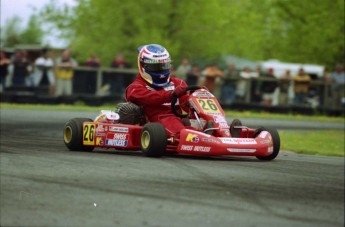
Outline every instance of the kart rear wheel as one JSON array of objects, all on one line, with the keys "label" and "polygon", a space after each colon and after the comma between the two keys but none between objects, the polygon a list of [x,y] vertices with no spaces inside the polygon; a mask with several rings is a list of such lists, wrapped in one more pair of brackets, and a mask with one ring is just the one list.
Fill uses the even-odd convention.
[{"label": "kart rear wheel", "polygon": [[74,118],[70,120],[65,124],[63,132],[63,136],[64,142],[68,149],[72,151],[91,151],[95,148],[92,146],[84,146],[82,141],[83,137],[83,122],[93,122],[93,120],[92,119],[84,118]]},{"label": "kart rear wheel", "polygon": [[145,156],[154,157],[161,157],[165,152],[167,144],[167,134],[165,129],[162,124],[156,123],[148,123],[146,124],[145,124],[141,132],[140,138],[141,148],[142,151]]},{"label": "kart rear wheel", "polygon": [[273,153],[267,156],[256,156],[259,160],[268,161],[272,160],[276,158],[279,152],[280,148],[280,137],[278,132],[275,128],[261,127],[257,129],[256,130],[254,133],[254,138],[259,135],[262,131],[267,131],[271,134],[273,146]]}]

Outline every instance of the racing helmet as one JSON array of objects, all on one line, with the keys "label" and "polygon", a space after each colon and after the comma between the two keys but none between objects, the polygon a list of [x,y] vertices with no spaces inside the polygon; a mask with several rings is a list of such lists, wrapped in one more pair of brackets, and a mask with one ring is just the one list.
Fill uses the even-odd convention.
[{"label": "racing helmet", "polygon": [[146,82],[155,87],[163,87],[167,85],[170,81],[170,77],[171,61],[169,52],[162,46],[157,44],[148,44],[138,48],[139,55],[138,53],[138,64],[139,72],[141,76]]}]

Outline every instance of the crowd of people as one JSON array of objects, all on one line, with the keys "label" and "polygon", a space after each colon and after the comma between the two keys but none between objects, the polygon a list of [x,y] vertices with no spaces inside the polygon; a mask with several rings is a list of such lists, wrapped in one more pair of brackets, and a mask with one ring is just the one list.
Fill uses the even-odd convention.
[{"label": "crowd of people", "polygon": [[73,85],[72,80],[74,72],[74,68],[78,65],[77,61],[71,57],[71,51],[68,49],[63,50],[61,54],[57,59],[53,60],[50,56],[49,50],[44,47],[41,51],[40,56],[32,62],[28,59],[27,52],[23,50],[16,50],[13,57],[9,59],[4,52],[1,52],[1,69],[0,73],[1,77],[0,91],[3,91],[7,87],[13,87],[17,88],[22,87],[37,87],[44,86],[48,88],[49,95],[54,96],[59,96],[64,95],[68,96],[72,95],[72,87]]},{"label": "crowd of people", "polygon": [[[48,95],[57,97],[62,96],[71,96],[73,93],[73,78],[75,74],[75,68],[78,66],[87,66],[91,68],[98,68],[102,66],[99,58],[94,53],[84,62],[80,64],[72,57],[71,49],[64,49],[58,57],[54,59],[50,56],[50,52],[47,48],[43,48],[40,52],[40,56],[31,63],[25,50],[16,50],[11,58],[7,57],[5,52],[1,51],[0,56],[0,92],[3,92],[5,88],[10,87],[16,88],[23,87],[46,87],[48,90]],[[126,62],[122,53],[119,53],[110,64],[110,67],[115,68],[130,68],[131,66]],[[107,81],[115,87],[119,84],[124,84],[118,79]],[[92,75],[97,75],[92,72],[91,71]]]},{"label": "crowd of people", "polygon": [[[176,68],[171,68],[171,74],[186,81],[187,85],[198,85],[206,87],[209,90],[224,104],[231,104],[235,102],[243,102],[258,103],[265,106],[280,105],[288,105],[309,106],[314,107],[323,106],[327,101],[328,107],[338,107],[344,105],[344,96],[345,79],[344,66],[338,64],[331,73],[326,69],[321,77],[313,78],[305,72],[301,67],[296,74],[293,74],[290,69],[286,69],[284,75],[277,77],[273,68],[263,71],[259,66],[254,69],[247,67],[240,69],[233,64],[229,64],[225,69],[220,69],[217,64],[210,64],[202,68],[196,63],[192,64],[188,58],[184,58]],[[69,96],[73,94],[73,84],[74,68],[78,66],[78,62],[73,58],[70,49],[66,49],[61,52],[60,56],[55,59],[51,59],[49,50],[45,48],[41,50],[41,55],[32,63],[28,60],[27,53],[22,50],[16,50],[12,58],[10,60],[3,51],[0,54],[0,93],[5,87],[12,86],[27,86],[34,87],[43,86],[47,87],[50,96]],[[131,66],[126,60],[122,53],[118,53],[109,66],[113,68],[131,68]],[[122,77],[105,77],[106,82],[112,87],[117,90],[124,91]],[[86,66],[94,68],[98,68],[102,66],[100,59],[93,53],[90,57],[80,64]]]},{"label": "crowd of people", "polygon": [[207,87],[213,93],[225,104],[231,104],[235,102],[245,102],[258,103],[265,106],[280,105],[291,105],[316,107],[324,105],[327,99],[327,107],[341,107],[345,105],[345,77],[344,66],[340,64],[335,66],[334,71],[330,73],[326,67],[322,75],[314,77],[306,73],[302,66],[296,74],[292,74],[290,69],[286,69],[284,75],[278,77],[275,73],[273,67],[264,71],[258,66],[254,69],[247,67],[239,69],[233,64],[229,64],[227,68],[222,70],[215,64],[211,64],[202,69],[199,68],[197,64],[190,64],[186,57],[177,68],[175,72],[176,76],[185,80],[188,85],[199,85]]}]

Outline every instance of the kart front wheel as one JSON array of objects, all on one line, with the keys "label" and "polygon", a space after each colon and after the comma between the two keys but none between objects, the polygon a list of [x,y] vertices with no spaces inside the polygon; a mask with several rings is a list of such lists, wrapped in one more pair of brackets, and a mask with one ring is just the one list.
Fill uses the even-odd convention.
[{"label": "kart front wheel", "polygon": [[268,161],[272,160],[276,158],[279,152],[280,148],[280,137],[278,132],[275,128],[261,127],[254,132],[254,138],[259,135],[262,131],[268,131],[270,134],[272,138],[273,147],[273,151],[270,155],[266,156],[256,156],[259,160]]},{"label": "kart front wheel", "polygon": [[63,136],[64,142],[68,149],[72,151],[91,151],[95,148],[92,146],[84,146],[83,143],[83,123],[86,122],[93,122],[93,120],[92,119],[84,118],[74,118],[70,120],[65,124],[63,132]]},{"label": "kart front wheel", "polygon": [[140,138],[141,148],[142,151],[145,156],[154,157],[161,157],[164,153],[166,149],[167,143],[167,134],[165,129],[162,124],[156,123],[149,123],[145,124],[141,132]]}]

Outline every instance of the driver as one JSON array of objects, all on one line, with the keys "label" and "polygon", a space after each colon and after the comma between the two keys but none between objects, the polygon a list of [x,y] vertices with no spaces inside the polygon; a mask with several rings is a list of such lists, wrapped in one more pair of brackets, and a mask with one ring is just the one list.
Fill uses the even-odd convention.
[{"label": "driver", "polygon": [[126,90],[126,98],[127,102],[130,102],[142,107],[145,115],[149,122],[159,122],[165,127],[169,135],[175,134],[184,128],[187,128],[183,124],[181,119],[173,114],[171,107],[171,100],[174,95],[179,98],[178,103],[182,108],[186,109],[185,105],[187,104],[188,98],[187,91],[186,93],[187,86],[186,82],[170,74],[172,63],[169,52],[162,46],[157,44],[148,44],[138,48],[138,64],[139,72],[134,82],[129,85]]}]

